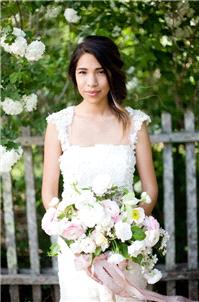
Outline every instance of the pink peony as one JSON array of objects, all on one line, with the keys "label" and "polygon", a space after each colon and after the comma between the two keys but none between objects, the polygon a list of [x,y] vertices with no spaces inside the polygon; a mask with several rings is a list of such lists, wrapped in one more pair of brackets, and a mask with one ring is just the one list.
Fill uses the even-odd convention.
[{"label": "pink peony", "polygon": [[70,240],[75,240],[79,238],[80,236],[84,234],[84,230],[80,224],[72,222],[67,222],[62,232],[62,236],[67,239]]},{"label": "pink peony", "polygon": [[146,226],[148,230],[157,230],[157,232],[160,228],[159,222],[152,216],[148,216],[148,218],[146,215],[145,220],[145,226]]}]

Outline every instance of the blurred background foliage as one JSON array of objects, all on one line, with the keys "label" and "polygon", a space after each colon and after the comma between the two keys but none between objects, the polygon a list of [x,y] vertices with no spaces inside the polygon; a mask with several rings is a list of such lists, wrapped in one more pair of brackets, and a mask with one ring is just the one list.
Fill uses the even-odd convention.
[{"label": "blurred background foliage", "polygon": [[[69,105],[78,103],[80,99],[69,80],[67,70],[72,51],[75,47],[85,36],[93,34],[107,36],[113,39],[118,46],[125,64],[124,68],[127,75],[128,96],[124,104],[143,110],[152,116],[151,132],[156,133],[160,132],[161,126],[161,112],[166,111],[172,114],[173,131],[184,129],[183,114],[188,108],[194,112],[197,130],[199,125],[199,8],[198,1],[153,1],[149,0],[137,1],[124,0],[94,1],[65,1],[61,0],[49,1],[1,1],[2,33],[14,26],[22,29],[26,34],[27,39],[40,39],[46,46],[45,54],[39,61],[33,64],[22,59],[11,55],[3,50],[1,51],[2,67],[2,100],[7,97],[19,100],[22,94],[37,93],[39,100],[37,110],[6,119],[4,125],[4,132],[11,141],[20,135],[20,127],[30,125],[32,135],[43,135],[46,127],[46,116]],[[176,215],[176,238],[181,244],[177,244],[177,262],[186,262],[186,231],[185,224],[186,216],[185,163],[185,145],[176,143],[173,147],[175,167],[175,173],[176,213],[181,213],[180,217]],[[27,234],[26,233],[25,192],[23,160],[17,162],[12,172],[13,180],[13,197],[16,217],[16,232],[18,247],[18,255],[19,267],[29,267]],[[38,217],[38,229],[40,245],[41,265],[46,267],[51,261],[46,255],[50,243],[47,237],[40,229],[41,218],[44,213],[41,198],[41,192],[43,149],[33,145],[33,153],[35,174],[36,202]],[[162,150],[163,146],[155,145],[153,149],[154,162],[159,185],[159,202],[155,210],[155,215],[163,222]],[[65,8],[73,8],[81,18],[77,23],[68,23],[64,17]],[[2,265],[6,267],[4,240],[2,254]],[[199,164],[197,160],[197,182],[198,181]],[[196,146],[197,159],[198,159],[198,146]]]}]

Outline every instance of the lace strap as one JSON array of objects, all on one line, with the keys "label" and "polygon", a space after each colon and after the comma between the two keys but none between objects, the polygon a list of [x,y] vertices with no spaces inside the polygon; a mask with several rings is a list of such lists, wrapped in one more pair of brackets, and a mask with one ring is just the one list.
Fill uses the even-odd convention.
[{"label": "lace strap", "polygon": [[133,147],[135,148],[137,141],[137,135],[139,130],[140,130],[144,121],[145,123],[146,121],[147,125],[151,122],[151,118],[147,114],[140,110],[136,110],[131,108],[132,107],[126,107],[126,109],[129,113],[130,117],[131,118],[133,122],[133,126],[131,130],[130,137],[130,141]]},{"label": "lace strap", "polygon": [[58,134],[58,138],[61,144],[62,149],[63,151],[66,150],[69,145],[69,126],[72,122],[73,116],[73,106],[70,106],[60,111],[53,113],[46,117],[47,123],[51,123],[56,126],[56,127]]}]

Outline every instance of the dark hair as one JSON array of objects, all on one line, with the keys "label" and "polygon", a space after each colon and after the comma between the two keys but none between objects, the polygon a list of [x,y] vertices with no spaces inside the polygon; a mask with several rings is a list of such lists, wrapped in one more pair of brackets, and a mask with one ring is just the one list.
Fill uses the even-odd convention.
[{"label": "dark hair", "polygon": [[122,68],[124,64],[121,58],[120,54],[116,45],[110,38],[103,36],[91,35],[93,36],[88,36],[79,44],[78,44],[73,53],[71,59],[69,66],[68,73],[74,84],[77,87],[75,72],[76,72],[76,67],[79,59],[83,54],[88,53],[94,55],[97,60],[103,68],[106,74],[109,83],[110,89],[108,96],[108,101],[111,108],[120,121],[122,121],[124,130],[126,130],[130,123],[128,113],[125,109],[121,106],[127,94],[125,82],[126,78]]}]

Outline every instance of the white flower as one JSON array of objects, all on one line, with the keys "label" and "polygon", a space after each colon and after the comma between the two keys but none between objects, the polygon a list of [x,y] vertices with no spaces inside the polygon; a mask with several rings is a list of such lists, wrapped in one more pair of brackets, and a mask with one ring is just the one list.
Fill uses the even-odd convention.
[{"label": "white flower", "polygon": [[152,247],[159,241],[160,235],[160,231],[158,230],[148,230],[145,232],[146,236],[144,241],[145,241],[147,247]]},{"label": "white flower", "polygon": [[1,37],[0,40],[0,46],[3,47],[6,52],[11,53],[10,46],[9,44],[5,43],[6,37],[6,35],[5,35]]},{"label": "white flower", "polygon": [[138,240],[134,241],[129,247],[128,245],[128,251],[129,255],[133,257],[137,257],[145,248],[145,244],[144,240]]},{"label": "white flower", "polygon": [[134,184],[134,188],[135,192],[140,193],[141,193],[142,189],[142,185],[140,180],[138,181]]},{"label": "white flower", "polygon": [[13,99],[6,97],[2,103],[1,104],[3,110],[6,114],[11,115],[16,115],[20,114],[23,110],[23,108],[22,104],[18,101],[14,101]]},{"label": "white flower", "polygon": [[21,36],[18,36],[15,40],[10,46],[10,51],[12,54],[17,55],[23,57],[25,53],[27,47],[27,43],[26,39]]},{"label": "white flower", "polygon": [[145,215],[144,209],[140,207],[139,207],[132,209],[131,217],[133,222],[134,221],[136,224],[140,224],[144,221]]},{"label": "white flower", "polygon": [[77,11],[75,11],[75,10],[71,8],[67,8],[66,10],[65,8],[64,15],[65,19],[70,23],[77,23],[80,19],[81,17],[77,15]]},{"label": "white flower", "polygon": [[88,204],[92,205],[96,200],[96,198],[94,196],[93,192],[89,190],[81,190],[81,194],[78,194],[76,195],[75,206],[78,210],[79,209],[86,205],[87,204],[88,206]]},{"label": "white flower", "polygon": [[47,19],[56,18],[58,16],[62,9],[60,6],[54,7],[51,6],[47,8],[47,13],[46,11],[45,18]]},{"label": "white flower", "polygon": [[128,193],[122,197],[122,200],[125,205],[128,205],[133,206],[137,204],[138,202],[139,204],[139,199],[136,198],[134,192],[130,192]]},{"label": "white flower", "polygon": [[70,248],[72,252],[72,253],[77,254],[81,253],[82,251],[81,244],[81,240],[78,240],[70,244]]},{"label": "white flower", "polygon": [[145,279],[147,280],[148,284],[154,284],[159,281],[162,277],[162,275],[161,271],[157,270],[159,269],[154,269],[150,272],[145,272],[144,275]]},{"label": "white flower", "polygon": [[85,238],[81,240],[81,244],[80,244],[82,252],[87,253],[94,253],[96,248],[96,246],[94,240],[88,237]]},{"label": "white flower", "polygon": [[105,215],[104,209],[103,208],[100,204],[96,203],[92,205],[85,205],[79,209],[78,213],[78,217],[82,224],[88,227],[94,227],[94,226],[102,221]]},{"label": "white flower", "polygon": [[26,111],[30,112],[36,109],[37,105],[38,99],[36,94],[32,93],[33,94],[26,96],[28,95],[24,95],[22,98],[23,102],[24,102],[24,106]]},{"label": "white flower", "polygon": [[135,67],[133,66],[131,66],[127,71],[128,74],[131,74],[135,71]]},{"label": "white flower", "polygon": [[24,31],[19,28],[15,27],[13,29],[13,33],[12,31],[13,35],[15,35],[17,37],[25,37],[26,35]]},{"label": "white flower", "polygon": [[139,82],[137,78],[138,77],[134,77],[129,81],[128,81],[126,85],[128,90],[132,90],[136,88],[137,87]]},{"label": "white flower", "polygon": [[25,56],[28,61],[38,61],[42,56],[45,50],[45,46],[41,41],[35,40],[37,41],[34,41],[28,45],[27,50],[26,48]]},{"label": "white flower", "polygon": [[92,189],[96,195],[102,195],[110,188],[111,188],[112,185],[111,178],[108,174],[101,174],[97,175],[93,181],[92,185]]},{"label": "white flower", "polygon": [[129,224],[125,222],[120,221],[115,224],[116,237],[122,241],[123,242],[127,240],[131,239],[132,235],[131,227],[130,224]]},{"label": "white flower", "polygon": [[18,149],[14,149],[8,150],[4,146],[0,145],[0,173],[9,172],[14,164],[18,161],[21,156],[23,152],[22,148],[20,146]]},{"label": "white flower", "polygon": [[151,198],[146,192],[142,192],[141,197],[142,202],[146,202],[144,203],[149,204],[151,203]]},{"label": "white flower", "polygon": [[170,46],[172,45],[172,41],[168,38],[169,37],[165,35],[161,37],[160,42],[161,43],[163,47]]},{"label": "white flower", "polygon": [[92,234],[92,239],[95,241],[96,245],[101,247],[102,251],[104,251],[109,246],[107,238],[106,238],[102,232],[99,232],[95,230]]},{"label": "white flower", "polygon": [[114,264],[118,264],[124,260],[125,259],[121,254],[115,253],[110,253],[108,259],[106,260],[110,263]]}]

